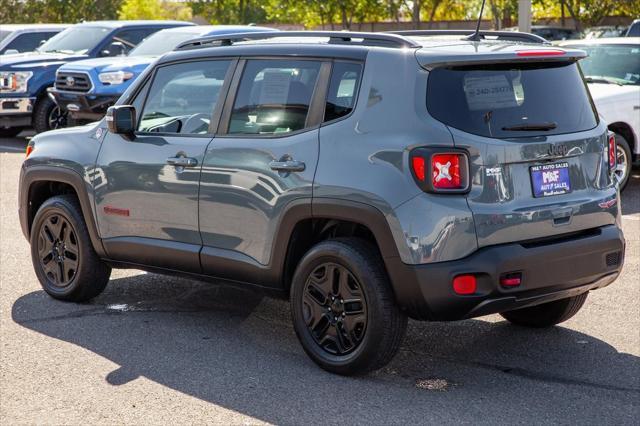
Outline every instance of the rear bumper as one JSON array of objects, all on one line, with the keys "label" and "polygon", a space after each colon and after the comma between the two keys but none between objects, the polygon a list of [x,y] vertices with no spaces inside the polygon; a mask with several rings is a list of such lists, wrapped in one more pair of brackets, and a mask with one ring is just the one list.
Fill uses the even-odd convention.
[{"label": "rear bumper", "polygon": [[68,110],[70,115],[75,119],[98,120],[102,118],[106,113],[107,108],[113,105],[119,99],[119,95],[105,95],[82,93],[76,93],[61,91],[50,89],[49,91],[53,96],[57,104],[64,110]]},{"label": "rear bumper", "polygon": [[7,97],[5,98],[0,98],[0,128],[17,127],[29,126],[31,123],[31,116],[36,98],[28,97]]},{"label": "rear bumper", "polygon": [[[611,225],[568,236],[535,242],[507,244],[483,248],[466,258],[454,261],[419,265],[407,265],[397,260],[386,260],[399,304],[412,318],[434,320],[459,320],[521,308],[573,296],[608,285],[618,277],[623,265],[625,244],[622,232],[618,227]],[[462,274],[475,274],[477,281],[477,291],[471,295],[457,295],[452,288],[453,278]],[[507,288],[500,285],[500,277],[510,273],[521,273],[522,283],[517,287]]]}]

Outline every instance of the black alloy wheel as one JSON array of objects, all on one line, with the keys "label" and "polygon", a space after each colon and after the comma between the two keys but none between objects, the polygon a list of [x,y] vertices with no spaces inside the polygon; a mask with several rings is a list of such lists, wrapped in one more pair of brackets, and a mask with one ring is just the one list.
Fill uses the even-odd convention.
[{"label": "black alloy wheel", "polygon": [[47,278],[57,287],[65,287],[69,285],[77,273],[79,265],[79,252],[77,236],[73,227],[67,219],[60,214],[53,213],[46,218],[42,223],[40,227],[37,242],[40,265]]},{"label": "black alloy wheel", "polygon": [[339,356],[349,354],[357,348],[364,337],[367,325],[367,302],[359,282],[346,267],[333,263],[324,263],[316,267],[309,276],[304,289],[303,310],[303,317],[309,331],[314,340],[319,346],[330,354]]},{"label": "black alloy wheel", "polygon": [[68,112],[63,110],[56,104],[51,110],[48,116],[47,123],[49,129],[53,130],[55,129],[67,127],[67,120]]}]

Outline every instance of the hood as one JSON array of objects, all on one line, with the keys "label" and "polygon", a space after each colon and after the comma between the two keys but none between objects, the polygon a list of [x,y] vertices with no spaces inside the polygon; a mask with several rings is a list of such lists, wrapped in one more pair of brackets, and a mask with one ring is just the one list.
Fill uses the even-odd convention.
[{"label": "hood", "polygon": [[30,69],[38,67],[44,67],[54,65],[58,66],[68,62],[87,58],[87,55],[73,55],[57,53],[45,53],[32,52],[28,53],[9,55],[3,55],[0,67],[0,69]]},{"label": "hood", "polygon": [[618,102],[625,98],[630,97],[638,98],[640,90],[640,86],[634,85],[623,85],[599,83],[589,83],[588,87],[592,97],[596,105],[611,102]]},{"label": "hood", "polygon": [[61,68],[61,71],[94,71],[99,73],[101,72],[125,70],[143,71],[148,65],[152,63],[155,58],[154,56],[133,56],[131,57],[113,57],[89,59],[79,61],[75,61]]}]

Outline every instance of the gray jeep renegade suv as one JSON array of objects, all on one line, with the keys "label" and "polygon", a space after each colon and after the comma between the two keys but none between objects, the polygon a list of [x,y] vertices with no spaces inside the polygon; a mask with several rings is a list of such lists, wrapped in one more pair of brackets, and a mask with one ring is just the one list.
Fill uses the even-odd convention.
[{"label": "gray jeep renegade suv", "polygon": [[496,313],[519,326],[546,327],[565,321],[581,308],[589,291],[609,285],[620,274],[624,255],[618,187],[615,177],[615,142],[597,115],[578,66],[584,51],[551,47],[530,34],[481,32],[479,40],[470,40],[461,33],[376,34],[335,32],[246,34],[198,39],[181,45],[145,72],[99,123],[40,134],[29,143],[20,181],[20,219],[24,235],[30,240],[34,269],[45,291],[57,299],[81,302],[97,296],[106,287],[112,267],[142,269],[257,288],[290,299],[294,328],[306,353],[324,369],[341,374],[364,373],[384,366],[398,350],[409,318],[434,321],[463,319]]}]

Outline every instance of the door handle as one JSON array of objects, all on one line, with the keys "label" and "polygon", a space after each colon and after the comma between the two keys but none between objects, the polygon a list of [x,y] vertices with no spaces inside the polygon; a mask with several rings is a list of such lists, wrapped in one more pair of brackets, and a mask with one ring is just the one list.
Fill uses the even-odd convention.
[{"label": "door handle", "polygon": [[285,161],[272,161],[269,165],[271,169],[276,171],[283,172],[301,172],[305,170],[306,166],[304,162],[293,160],[287,160]]},{"label": "door handle", "polygon": [[193,167],[197,166],[198,162],[195,158],[185,157],[171,157],[166,160],[167,164],[172,165],[178,167]]}]

